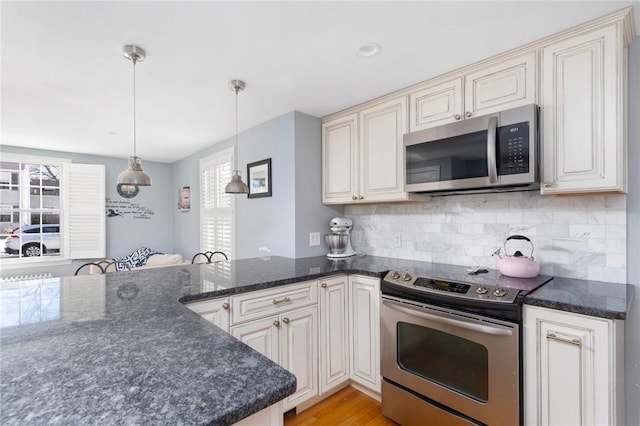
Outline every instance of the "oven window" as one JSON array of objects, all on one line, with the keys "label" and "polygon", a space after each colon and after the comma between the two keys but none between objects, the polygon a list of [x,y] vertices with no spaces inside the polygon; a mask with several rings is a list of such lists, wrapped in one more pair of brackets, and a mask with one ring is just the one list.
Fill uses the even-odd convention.
[{"label": "oven window", "polygon": [[485,347],[477,343],[451,334],[405,322],[397,322],[397,352],[398,364],[402,369],[475,399],[484,402],[488,402],[488,352]]}]

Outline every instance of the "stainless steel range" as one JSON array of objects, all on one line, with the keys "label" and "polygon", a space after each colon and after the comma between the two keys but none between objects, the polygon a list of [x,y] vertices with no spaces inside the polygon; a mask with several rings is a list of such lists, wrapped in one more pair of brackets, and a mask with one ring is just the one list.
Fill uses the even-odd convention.
[{"label": "stainless steel range", "polygon": [[525,279],[501,276],[494,271],[472,275],[467,273],[464,268],[448,266],[427,271],[389,271],[381,282],[381,340],[382,410],[384,415],[405,426],[418,425],[472,425],[511,426],[522,424],[522,300],[526,294],[552,279],[547,276]]}]

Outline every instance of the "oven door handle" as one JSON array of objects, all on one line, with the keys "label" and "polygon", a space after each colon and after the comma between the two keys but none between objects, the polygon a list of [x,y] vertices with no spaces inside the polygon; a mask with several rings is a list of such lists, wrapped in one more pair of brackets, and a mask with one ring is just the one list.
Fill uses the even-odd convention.
[{"label": "oven door handle", "polygon": [[498,336],[509,336],[513,334],[512,328],[500,328],[478,323],[443,317],[425,312],[416,309],[404,307],[399,303],[387,300],[383,300],[382,303],[391,309],[410,315],[416,316],[436,322],[454,326],[465,329]]}]

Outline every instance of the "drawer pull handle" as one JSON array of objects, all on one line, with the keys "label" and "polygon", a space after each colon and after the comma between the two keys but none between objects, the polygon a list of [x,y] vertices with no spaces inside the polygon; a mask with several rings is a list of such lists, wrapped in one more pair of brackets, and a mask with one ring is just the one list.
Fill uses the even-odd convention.
[{"label": "drawer pull handle", "polygon": [[291,299],[288,297],[284,297],[280,299],[273,299],[272,303],[275,305],[282,303],[289,302],[291,302]]},{"label": "drawer pull handle", "polygon": [[580,346],[581,346],[581,339],[578,337],[574,337],[570,336],[560,335],[555,332],[551,331],[547,331],[547,339],[550,339],[558,341],[575,345]]},{"label": "drawer pull handle", "polygon": [[229,303],[225,302],[226,303],[223,303],[222,307],[224,310],[228,310],[230,306]]},{"label": "drawer pull handle", "polygon": [[277,320],[276,319],[273,323],[273,324],[275,327],[279,327],[280,326],[280,322]]},{"label": "drawer pull handle", "polygon": [[282,321],[286,324],[288,324],[290,322],[289,318],[285,317]]},{"label": "drawer pull handle", "polygon": [[323,288],[327,288],[327,284],[326,283],[322,283],[321,286]]}]

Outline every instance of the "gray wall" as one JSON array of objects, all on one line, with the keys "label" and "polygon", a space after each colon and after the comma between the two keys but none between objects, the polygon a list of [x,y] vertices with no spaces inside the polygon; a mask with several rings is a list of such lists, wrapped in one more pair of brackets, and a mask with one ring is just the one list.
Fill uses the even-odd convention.
[{"label": "gray wall", "polygon": [[171,199],[176,206],[178,199],[178,189],[184,186],[189,186],[191,190],[191,209],[187,212],[179,211],[174,206],[173,210],[173,226],[171,231],[173,237],[174,251],[189,259],[196,253],[200,251],[200,198],[199,165],[200,159],[236,145],[233,137],[218,143],[176,162],[171,165],[173,181]]},{"label": "gray wall", "polygon": [[[267,254],[296,258],[323,255],[327,251],[322,236],[320,246],[308,247],[309,232],[318,232],[322,235],[328,231],[328,222],[333,217],[343,215],[343,207],[325,207],[321,202],[321,120],[299,112],[290,112],[247,130],[239,134],[235,160],[245,182],[247,181],[247,164],[270,158],[272,162],[272,197],[250,199],[243,195],[235,196],[236,228],[236,258],[246,258],[263,256]],[[174,227],[173,232],[174,250],[186,257],[199,251],[199,207],[200,199],[199,176],[199,159],[235,145],[233,137],[172,164],[173,188],[172,201],[177,201],[177,190],[183,186],[190,186],[192,204],[190,212],[179,212],[174,208]]]},{"label": "gray wall", "polygon": [[640,425],[640,356],[640,166],[640,43],[640,37],[636,37],[630,46],[629,80],[628,131],[629,152],[628,150],[629,191],[627,198],[627,250],[628,282],[635,285],[635,299],[632,305],[630,314],[626,321],[625,336],[626,351],[625,356],[626,378],[626,425]]},{"label": "gray wall", "polygon": [[[327,252],[323,236],[329,232],[328,225],[332,218],[338,216],[344,216],[344,206],[326,206],[322,204],[322,173],[321,120],[316,118],[296,111],[295,116],[295,204],[295,235],[296,257],[299,258],[323,255]],[[321,236],[320,246],[309,247],[309,236],[310,232],[319,232]]]},{"label": "gray wall", "polygon": [[[151,187],[141,188],[139,194],[130,201],[150,209],[155,212],[151,219],[135,219],[131,216],[106,218],[106,258],[125,256],[141,246],[146,246],[158,251],[172,253],[174,248],[172,231],[173,225],[173,212],[176,208],[177,196],[177,188],[174,197],[167,197],[168,188],[173,188],[171,164],[149,162],[143,159],[143,169],[151,176],[153,184]],[[126,200],[117,194],[115,184],[118,174],[127,167],[127,160],[122,158],[97,156],[45,150],[22,148],[2,145],[0,152],[52,157],[70,158],[74,163],[95,164],[104,164],[106,168],[106,196],[113,200]],[[28,270],[18,269],[3,270],[0,275],[9,276],[30,273],[43,273],[50,272],[55,275],[72,275],[75,270],[75,266],[84,262],[76,262],[71,266],[64,266],[58,267],[46,266],[39,268],[35,272],[33,267]]]}]

